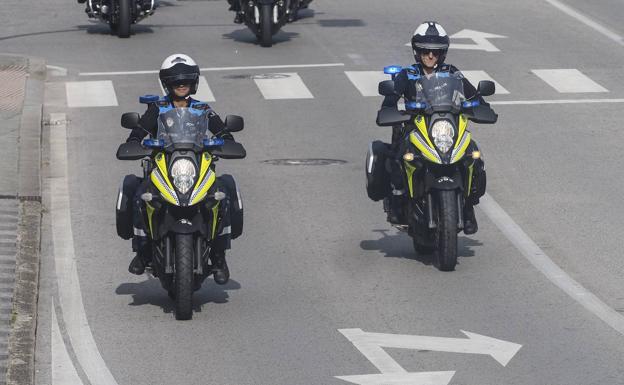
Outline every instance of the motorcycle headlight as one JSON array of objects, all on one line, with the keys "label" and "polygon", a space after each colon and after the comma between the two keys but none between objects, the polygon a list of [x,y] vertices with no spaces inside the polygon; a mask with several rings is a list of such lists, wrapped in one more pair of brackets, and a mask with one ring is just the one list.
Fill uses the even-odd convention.
[{"label": "motorcycle headlight", "polygon": [[452,123],[446,120],[438,120],[432,125],[431,135],[434,139],[434,143],[439,150],[443,153],[447,153],[453,145],[453,138],[455,133]]},{"label": "motorcycle headlight", "polygon": [[193,162],[187,159],[181,158],[174,162],[171,168],[171,175],[175,186],[182,194],[186,194],[193,186],[195,181],[196,174],[196,170]]}]

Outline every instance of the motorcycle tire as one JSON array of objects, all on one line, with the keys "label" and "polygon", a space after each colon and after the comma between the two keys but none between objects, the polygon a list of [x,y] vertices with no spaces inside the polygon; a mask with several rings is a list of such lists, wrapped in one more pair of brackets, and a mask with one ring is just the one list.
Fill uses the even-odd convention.
[{"label": "motorcycle tire", "polygon": [[175,239],[175,314],[176,320],[189,320],[192,318],[193,306],[192,301],[193,291],[193,277],[194,243],[192,234],[176,234]]},{"label": "motorcycle tire", "polygon": [[434,260],[437,267],[440,271],[453,271],[457,263],[458,251],[457,225],[458,221],[457,192],[453,190],[442,190],[438,192],[437,219],[437,227],[435,230],[435,256]]},{"label": "motorcycle tire", "polygon": [[272,5],[266,4],[261,6],[260,13],[260,33],[259,37],[261,46],[264,47],[272,47]]},{"label": "motorcycle tire", "polygon": [[131,22],[131,18],[132,8],[131,10],[132,0],[119,0],[119,13],[118,18],[117,33],[119,38],[126,38],[130,37]]}]

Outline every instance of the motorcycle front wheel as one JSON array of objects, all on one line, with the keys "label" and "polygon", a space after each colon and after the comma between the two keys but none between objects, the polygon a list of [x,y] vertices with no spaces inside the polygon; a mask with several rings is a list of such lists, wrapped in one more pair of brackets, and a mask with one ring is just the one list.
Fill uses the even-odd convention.
[{"label": "motorcycle front wheel", "polygon": [[193,236],[189,234],[177,234],[175,238],[175,315],[177,320],[188,320],[192,318],[193,306],[192,301],[193,291],[193,263],[194,257]]},{"label": "motorcycle front wheel", "polygon": [[131,19],[131,0],[119,0],[119,4],[118,25],[116,26],[118,37],[122,38],[126,38],[130,37]]},{"label": "motorcycle front wheel", "polygon": [[453,271],[457,263],[458,251],[457,226],[458,220],[457,192],[453,190],[442,190],[438,192],[437,213],[437,227],[435,230],[435,260],[437,268],[441,271]]}]

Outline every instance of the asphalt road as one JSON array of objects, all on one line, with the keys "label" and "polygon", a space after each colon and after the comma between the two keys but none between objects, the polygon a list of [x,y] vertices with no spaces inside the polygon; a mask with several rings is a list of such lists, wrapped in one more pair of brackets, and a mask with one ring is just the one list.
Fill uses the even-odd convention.
[{"label": "asphalt road", "polygon": [[[344,71],[376,71],[388,64],[412,63],[407,43],[415,26],[424,19],[438,19],[451,35],[466,29],[506,36],[489,40],[499,51],[451,49],[447,61],[465,70],[484,71],[510,92],[489,97],[500,116],[496,126],[471,126],[488,166],[488,193],[558,266],[612,309],[624,312],[624,263],[621,259],[624,173],[621,165],[624,48],[620,43],[546,1],[435,1],[315,0],[299,22],[284,27],[272,49],[258,47],[249,31],[233,23],[225,1],[164,1],[155,15],[136,26],[130,40],[109,36],[107,26],[88,22],[81,6],[70,0],[31,1],[4,0],[0,20],[0,51],[44,57],[49,65],[67,68],[67,75],[49,72],[45,113],[64,113],[67,121],[45,127],[47,204],[53,210],[62,195],[55,187],[62,178],[56,167],[66,154],[73,253],[80,290],[69,303],[62,299],[77,282],[63,276],[55,229],[64,235],[60,217],[45,216],[37,355],[37,384],[70,384],[73,370],[82,384],[342,384],[335,376],[378,374],[379,370],[338,329],[360,329],[367,332],[463,339],[463,330],[523,345],[505,367],[487,355],[455,353],[433,347],[385,350],[407,372],[455,371],[451,384],[624,384],[624,336],[555,285],[536,269],[482,210],[477,210],[480,231],[472,237],[460,236],[460,262],[455,273],[441,273],[425,258],[415,256],[410,239],[387,225],[380,204],[369,201],[364,190],[364,155],[371,139],[390,139],[390,132],[373,124],[380,97],[363,97]],[[126,72],[156,70],[164,57],[174,52],[186,52],[205,68],[322,64],[343,64],[324,67],[203,71],[215,98],[215,110],[245,116],[247,129],[235,136],[248,148],[247,160],[220,161],[217,170],[234,174],[243,192],[245,204],[245,234],[234,242],[228,260],[233,279],[223,288],[208,280],[196,295],[196,312],[191,322],[175,322],[172,304],[156,280],[127,274],[131,245],[115,236],[113,209],[119,180],[127,173],[140,171],[138,163],[116,161],[113,154],[129,132],[117,126],[121,112],[142,110],[137,96],[160,91],[155,74],[83,75],[90,72]],[[67,101],[66,82],[111,81],[117,103],[102,107],[71,107]],[[272,73],[297,74],[313,98],[267,100],[252,77]],[[620,22],[624,5],[615,1],[582,2],[565,0],[566,4],[616,35],[624,34]],[[591,79],[604,91],[562,93],[531,71],[541,69],[576,69],[585,76],[572,85]],[[76,297],[81,299],[95,347],[113,379],[89,368],[87,336],[72,340],[72,328],[76,323]],[[328,158],[343,162],[321,166],[283,166],[264,161],[287,158],[299,159]],[[453,43],[474,44],[470,39],[452,39]]]}]

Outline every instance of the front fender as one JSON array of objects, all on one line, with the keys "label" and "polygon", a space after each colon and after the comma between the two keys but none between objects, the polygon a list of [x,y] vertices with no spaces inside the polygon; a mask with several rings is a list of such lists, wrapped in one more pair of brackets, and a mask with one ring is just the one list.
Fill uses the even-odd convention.
[{"label": "front fender", "polygon": [[426,191],[429,192],[433,190],[458,190],[463,191],[464,185],[462,177],[459,172],[455,172],[452,177],[446,176],[436,177],[429,173],[426,175],[425,186]]}]

